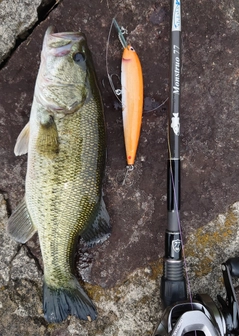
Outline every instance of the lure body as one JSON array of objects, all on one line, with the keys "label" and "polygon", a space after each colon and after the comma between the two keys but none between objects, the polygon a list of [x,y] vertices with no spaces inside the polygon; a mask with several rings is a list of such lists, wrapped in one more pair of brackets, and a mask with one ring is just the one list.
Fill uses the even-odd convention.
[{"label": "lure body", "polygon": [[124,48],[122,59],[121,68],[122,101],[123,126],[125,146],[127,162],[128,166],[134,165],[139,139],[142,121],[143,105],[143,83],[142,68],[138,56],[133,47],[129,45]]}]

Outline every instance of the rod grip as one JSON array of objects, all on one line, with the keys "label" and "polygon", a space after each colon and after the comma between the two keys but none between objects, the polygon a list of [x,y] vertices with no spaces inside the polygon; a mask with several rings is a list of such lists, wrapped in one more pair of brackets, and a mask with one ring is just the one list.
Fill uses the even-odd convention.
[{"label": "rod grip", "polygon": [[186,282],[183,273],[183,262],[179,261],[165,260],[164,265],[164,274],[161,279],[161,297],[163,304],[165,308],[179,301],[183,301],[187,299],[186,284]]}]

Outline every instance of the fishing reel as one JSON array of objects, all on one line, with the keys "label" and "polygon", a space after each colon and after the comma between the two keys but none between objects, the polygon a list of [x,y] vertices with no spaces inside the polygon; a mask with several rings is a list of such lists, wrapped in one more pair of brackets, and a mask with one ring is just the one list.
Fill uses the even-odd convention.
[{"label": "fishing reel", "polygon": [[231,336],[239,336],[239,307],[238,302],[233,284],[232,278],[239,278],[239,257],[229,259],[224,263],[222,265],[222,270],[226,292],[226,301],[221,296],[217,296],[220,305],[220,309],[208,294],[197,294],[191,302],[190,300],[175,303],[165,309],[162,319],[158,326],[157,326],[153,335],[156,336],[180,336],[184,335],[191,336],[222,336],[226,335]]}]

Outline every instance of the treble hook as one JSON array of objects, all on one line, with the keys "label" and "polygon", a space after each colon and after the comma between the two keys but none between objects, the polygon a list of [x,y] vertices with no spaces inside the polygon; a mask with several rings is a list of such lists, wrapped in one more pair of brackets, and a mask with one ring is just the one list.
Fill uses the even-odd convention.
[{"label": "treble hook", "polygon": [[134,165],[127,165],[126,167],[126,171],[124,179],[122,183],[122,185],[125,185],[126,179],[129,173],[130,172],[134,170]]}]

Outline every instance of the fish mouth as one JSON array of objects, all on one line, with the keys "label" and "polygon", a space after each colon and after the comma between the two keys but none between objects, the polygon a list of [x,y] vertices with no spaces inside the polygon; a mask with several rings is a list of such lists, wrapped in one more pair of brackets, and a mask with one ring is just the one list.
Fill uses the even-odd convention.
[{"label": "fish mouth", "polygon": [[43,54],[48,53],[56,57],[60,57],[69,54],[72,48],[73,44],[81,41],[85,40],[84,34],[80,32],[62,32],[58,33],[56,27],[50,26],[47,30],[44,37],[43,46]]}]

